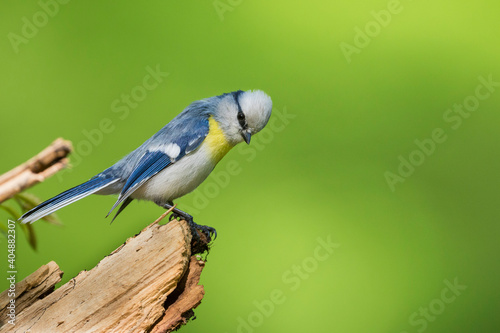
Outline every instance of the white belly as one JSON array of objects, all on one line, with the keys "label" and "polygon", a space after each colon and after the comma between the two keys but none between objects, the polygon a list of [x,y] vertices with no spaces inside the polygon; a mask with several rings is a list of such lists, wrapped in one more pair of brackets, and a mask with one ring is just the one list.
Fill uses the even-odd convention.
[{"label": "white belly", "polygon": [[166,202],[171,201],[184,195],[192,191],[202,183],[208,176],[216,165],[204,144],[203,144],[194,152],[185,156],[178,161],[169,166],[154,176],[148,181],[134,192],[131,197],[135,199]]}]

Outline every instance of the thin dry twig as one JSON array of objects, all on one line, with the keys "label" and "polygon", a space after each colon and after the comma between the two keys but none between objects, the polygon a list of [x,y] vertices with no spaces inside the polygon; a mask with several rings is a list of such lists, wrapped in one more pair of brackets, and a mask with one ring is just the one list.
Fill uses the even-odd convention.
[{"label": "thin dry twig", "polygon": [[177,205],[178,204],[174,204],[173,206],[164,213],[156,220],[155,221],[154,223],[158,223],[162,220],[169,214],[174,210]]},{"label": "thin dry twig", "polygon": [[71,142],[58,137],[51,145],[50,145],[28,161],[0,176],[0,203],[27,189],[53,175],[68,165],[69,161],[67,156],[72,150]]}]

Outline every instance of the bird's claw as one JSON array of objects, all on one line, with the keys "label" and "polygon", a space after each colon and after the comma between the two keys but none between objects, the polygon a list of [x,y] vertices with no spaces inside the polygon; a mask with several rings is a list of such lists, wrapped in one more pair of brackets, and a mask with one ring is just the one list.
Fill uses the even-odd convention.
[{"label": "bird's claw", "polygon": [[[203,233],[206,237],[208,241],[209,242],[216,239],[217,235],[216,229],[215,228],[203,225],[197,225],[197,229],[203,232]],[[213,240],[212,238],[213,235]]]},{"label": "bird's claw", "polygon": [[191,219],[187,221],[190,225],[193,238],[194,241],[201,242],[198,230],[201,231],[206,238],[206,243],[210,243],[211,241],[216,239],[217,235],[216,229],[215,228],[203,225],[199,225],[195,223],[192,219]]},{"label": "bird's claw", "polygon": [[[208,252],[210,248],[209,243],[216,238],[217,234],[214,228],[202,225],[198,225],[190,220],[189,226],[190,225],[192,237],[191,244],[192,254]],[[212,237],[213,234],[213,239]]]},{"label": "bird's claw", "polygon": [[[188,215],[189,214],[182,215],[176,212],[172,212],[172,213],[169,217],[169,221],[179,218],[187,221],[190,227],[192,236],[192,249],[194,249],[195,253],[201,253],[208,250],[208,245],[211,241],[216,239],[217,235],[215,228],[203,225],[199,225],[194,222],[192,216]],[[205,237],[200,237],[200,233]]]}]

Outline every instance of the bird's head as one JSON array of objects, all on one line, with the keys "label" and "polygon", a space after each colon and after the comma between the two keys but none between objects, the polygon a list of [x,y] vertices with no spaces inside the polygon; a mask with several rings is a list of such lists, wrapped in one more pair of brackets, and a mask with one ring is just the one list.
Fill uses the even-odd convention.
[{"label": "bird's head", "polygon": [[272,101],[270,97],[262,91],[258,90],[238,91],[220,96],[221,100],[214,113],[214,117],[217,121],[228,141],[234,145],[244,141],[249,145],[251,136],[263,129],[267,123],[270,117],[272,109]]}]

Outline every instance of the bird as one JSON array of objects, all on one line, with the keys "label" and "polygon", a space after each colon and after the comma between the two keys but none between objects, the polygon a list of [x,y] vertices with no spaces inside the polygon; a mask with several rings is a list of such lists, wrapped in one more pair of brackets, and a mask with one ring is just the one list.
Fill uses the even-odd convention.
[{"label": "bird", "polygon": [[239,90],[193,102],[144,143],[110,167],[99,173],[86,182],[71,188],[45,201],[23,214],[18,221],[22,223],[32,223],[72,203],[92,194],[119,196],[106,217],[120,205],[111,222],[134,200],[147,200],[172,211],[171,218],[183,218],[188,222],[194,237],[198,235],[197,230],[202,231],[210,242],[212,236],[216,237],[216,230],[212,227],[196,224],[192,216],[174,206],[173,201],[193,191],[204,181],[223,157],[236,145],[243,142],[250,144],[251,138],[265,127],[269,120],[272,110],[272,99],[262,90]]}]

